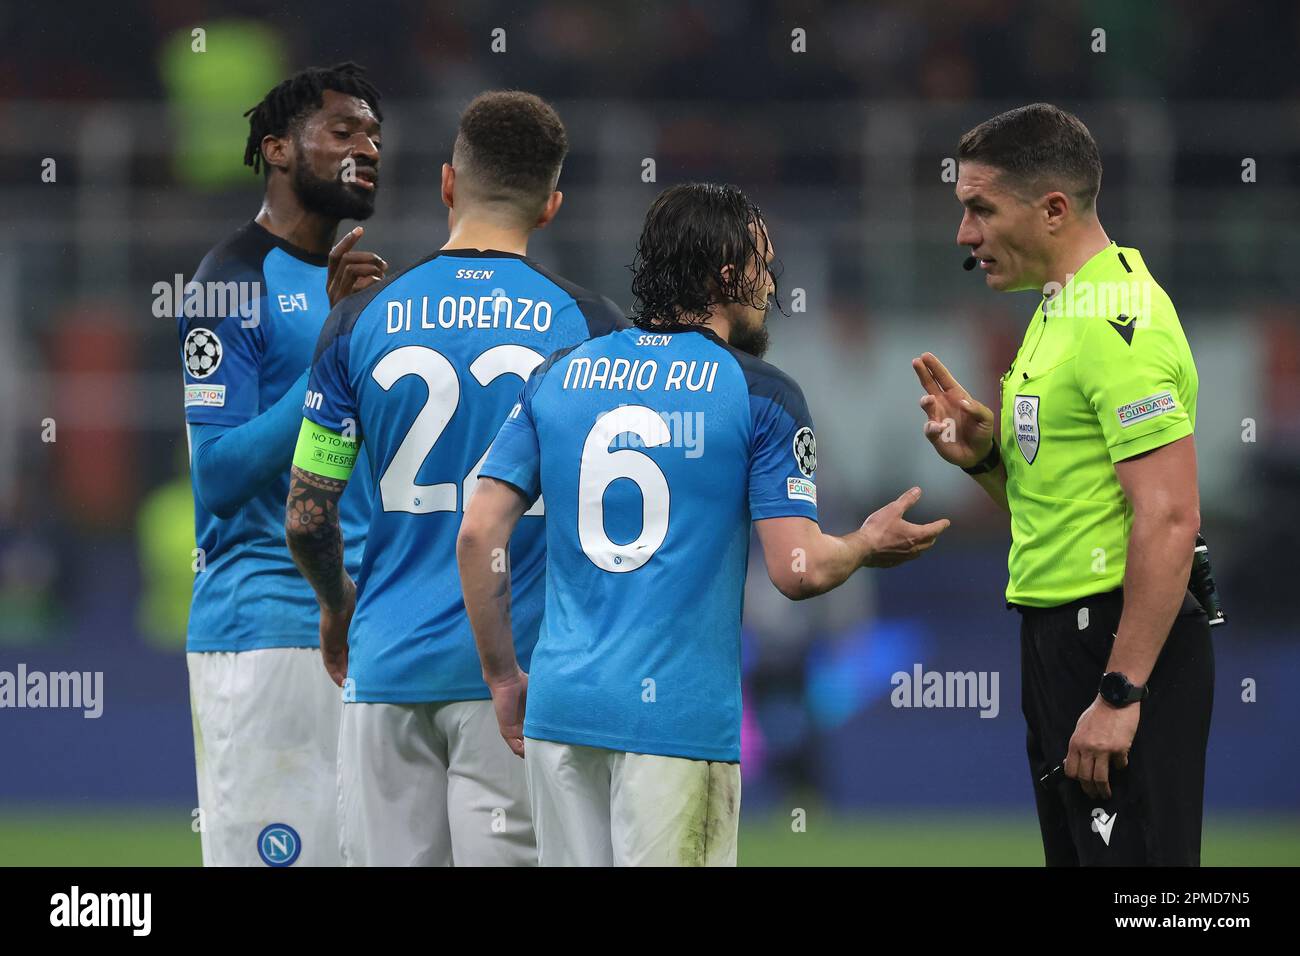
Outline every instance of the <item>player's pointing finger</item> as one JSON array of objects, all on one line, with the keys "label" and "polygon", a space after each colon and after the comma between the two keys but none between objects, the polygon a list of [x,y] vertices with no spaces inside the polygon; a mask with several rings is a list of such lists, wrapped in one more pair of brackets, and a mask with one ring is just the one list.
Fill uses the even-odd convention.
[{"label": "player's pointing finger", "polygon": [[357,226],[344,235],[331,249],[328,259],[331,265],[336,265],[342,258],[347,253],[356,245],[364,231],[362,226]]}]

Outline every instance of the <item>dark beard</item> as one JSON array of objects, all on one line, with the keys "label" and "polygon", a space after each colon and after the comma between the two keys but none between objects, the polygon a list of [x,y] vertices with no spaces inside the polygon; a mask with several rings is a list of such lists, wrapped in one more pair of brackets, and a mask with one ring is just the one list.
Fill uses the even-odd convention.
[{"label": "dark beard", "polygon": [[729,344],[736,349],[761,359],[766,354],[769,343],[769,335],[765,322],[751,326],[732,326],[729,337]]},{"label": "dark beard", "polygon": [[305,209],[327,219],[340,220],[344,219],[365,220],[374,212],[375,191],[366,191],[359,187],[344,182],[340,179],[325,179],[314,176],[302,163],[295,166],[292,185],[295,193]]}]

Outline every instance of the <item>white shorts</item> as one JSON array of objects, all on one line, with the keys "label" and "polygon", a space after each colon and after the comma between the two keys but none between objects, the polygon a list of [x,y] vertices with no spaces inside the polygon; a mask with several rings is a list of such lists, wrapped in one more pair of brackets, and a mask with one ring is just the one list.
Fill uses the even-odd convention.
[{"label": "white shorts", "polygon": [[339,745],[338,802],[343,857],[347,865],[414,866],[534,866],[537,858],[523,763],[501,738],[491,700],[470,701],[414,704],[350,703],[344,704]]},{"label": "white shorts", "polygon": [[341,864],[336,808],[336,763],[341,691],[327,675],[317,648],[272,648],[238,652],[187,653],[194,734],[203,862],[205,866],[334,866]]},{"label": "white shorts", "polygon": [[631,753],[525,738],[525,763],[541,866],[736,866],[741,783],[739,764]]}]

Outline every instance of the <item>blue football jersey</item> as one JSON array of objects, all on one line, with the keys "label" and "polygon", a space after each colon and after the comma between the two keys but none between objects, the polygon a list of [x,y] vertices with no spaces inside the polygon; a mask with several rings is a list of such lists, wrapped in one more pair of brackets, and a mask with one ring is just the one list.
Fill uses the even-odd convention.
[{"label": "blue football jersey", "polygon": [[[192,280],[198,289],[187,291],[178,317],[187,424],[241,425],[270,408],[307,369],[329,308],[326,286],[326,258],[305,252],[250,221],[208,253]],[[312,590],[295,566],[285,543],[284,516],[290,476],[286,466],[283,477],[269,484],[228,520],[207,512],[195,494],[196,541],[204,560],[195,577],[187,637],[188,651],[240,651],[272,647],[315,647],[319,644],[318,606]],[[340,507],[348,541],[348,566],[358,570],[368,521],[368,488],[349,488]]]},{"label": "blue football jersey", "polygon": [[[615,304],[552,274],[526,257],[495,251],[445,250],[339,304],[325,324],[313,363],[303,415],[320,426],[359,438],[368,453],[373,482],[371,521],[349,636],[349,673],[357,702],[411,703],[489,698],[461,593],[455,548],[463,511],[491,442],[530,372],[552,352],[626,324]],[[530,659],[544,603],[544,502],[536,502],[511,541],[512,615],[517,655],[524,663]]]},{"label": "blue football jersey", "polygon": [[629,328],[553,356],[530,377],[480,471],[545,500],[548,565],[545,617],[532,661],[524,733],[530,737],[630,752],[738,762],[741,720],[740,629],[751,520],[788,516],[817,517],[815,436],[802,392],[791,378],[702,328],[654,333]]}]

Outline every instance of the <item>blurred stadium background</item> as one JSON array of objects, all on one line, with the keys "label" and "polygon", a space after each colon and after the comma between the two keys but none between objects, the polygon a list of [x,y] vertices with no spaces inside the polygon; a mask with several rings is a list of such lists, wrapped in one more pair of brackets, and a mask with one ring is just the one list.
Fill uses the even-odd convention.
[{"label": "blurred stadium background", "polygon": [[[291,4],[154,1],[0,9],[0,622],[0,669],[103,671],[104,715],[88,721],[77,711],[0,710],[0,864],[198,864],[195,783],[183,641],[194,543],[174,320],[153,316],[153,284],[191,273],[206,250],[257,211],[261,181],[241,165],[248,106],[299,67],[357,59],[386,93],[384,182],[364,241],[400,269],[443,243],[447,225],[435,185],[462,106],[482,88],[523,87],[553,100],[568,124],[573,150],[564,172],[565,209],[529,251],[560,272],[630,307],[627,265],[645,208],[664,185],[693,178],[736,181],[766,209],[790,317],[774,316],[771,360],[803,383],[818,430],[824,525],[842,532],[914,482],[924,487],[923,516],[950,515],[955,526],[927,559],[894,572],[862,572],[835,594],[794,606],[779,596],[756,564],[747,604],[743,863],[1041,864],[1019,705],[1017,619],[1001,602],[1008,531],[971,481],[940,463],[922,439],[910,356],[931,348],[987,401],[1035,306],[1031,296],[997,296],[959,269],[958,207],[940,173],[962,130],[1006,107],[1046,98],[1081,114],[1099,140],[1106,168],[1099,212],[1112,238],[1138,247],[1179,308],[1201,373],[1198,441],[1204,522],[1230,624],[1216,635],[1218,683],[1208,771],[1205,863],[1300,864],[1300,707],[1294,557],[1300,526],[1300,181],[1300,7],[1288,2],[978,2],[454,3]],[[999,673],[1000,711],[892,709],[890,674],[924,668]],[[506,52],[491,52],[495,28],[505,29]],[[793,30],[806,31],[806,53],[792,51]],[[206,53],[193,52],[193,29],[204,29]]]}]

